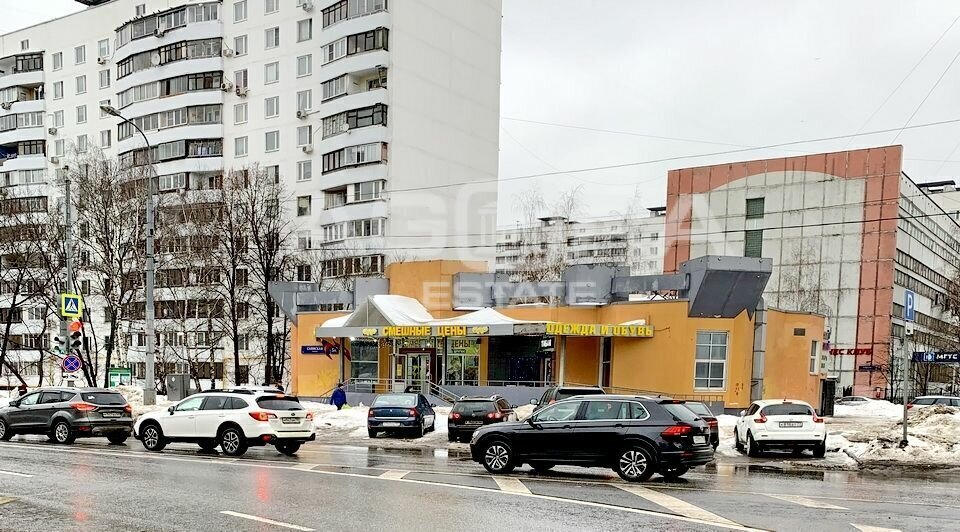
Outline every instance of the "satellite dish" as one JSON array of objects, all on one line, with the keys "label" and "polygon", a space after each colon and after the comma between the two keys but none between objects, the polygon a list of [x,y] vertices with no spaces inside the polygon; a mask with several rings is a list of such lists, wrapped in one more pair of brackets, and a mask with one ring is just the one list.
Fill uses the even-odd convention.
[{"label": "satellite dish", "polygon": [[155,66],[159,66],[161,62],[161,57],[159,53],[153,53],[151,56],[151,63]]}]

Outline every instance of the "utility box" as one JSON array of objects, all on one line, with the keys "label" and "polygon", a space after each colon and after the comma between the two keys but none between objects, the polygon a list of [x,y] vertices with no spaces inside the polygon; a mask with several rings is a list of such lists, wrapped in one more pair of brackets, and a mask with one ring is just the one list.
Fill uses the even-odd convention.
[{"label": "utility box", "polygon": [[166,381],[167,397],[169,401],[179,401],[190,395],[190,378],[189,374],[171,374],[166,376]]}]

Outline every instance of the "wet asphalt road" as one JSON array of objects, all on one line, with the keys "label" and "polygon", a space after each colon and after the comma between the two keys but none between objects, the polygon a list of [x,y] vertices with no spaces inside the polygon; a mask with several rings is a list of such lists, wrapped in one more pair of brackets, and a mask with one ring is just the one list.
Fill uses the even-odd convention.
[{"label": "wet asphalt road", "polygon": [[493,478],[458,449],[393,449],[307,444],[295,458],[284,457],[270,448],[255,448],[239,459],[200,454],[192,445],[171,445],[161,454],[148,453],[133,439],[125,446],[110,446],[98,440],[82,440],[72,446],[57,446],[35,437],[20,437],[0,445],[0,530],[5,531],[317,530],[721,530],[752,528],[768,530],[868,530],[955,530],[960,519],[959,476],[933,472],[916,475],[868,475],[846,472],[808,472],[796,475],[775,474],[743,463],[696,469],[679,482],[667,483],[658,478],[641,485],[627,485],[608,470],[563,468],[544,476],[522,469],[507,477]]}]

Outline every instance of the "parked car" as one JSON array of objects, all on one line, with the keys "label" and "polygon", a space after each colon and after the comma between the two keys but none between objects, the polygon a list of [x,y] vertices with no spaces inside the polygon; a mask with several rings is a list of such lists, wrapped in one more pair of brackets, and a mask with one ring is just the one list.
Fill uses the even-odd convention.
[{"label": "parked car", "polygon": [[734,432],[736,449],[751,456],[759,456],[766,448],[788,448],[797,453],[804,449],[812,449],[814,457],[821,458],[825,455],[826,443],[826,425],[824,419],[816,414],[815,410],[807,403],[797,400],[763,400],[753,402],[749,409],[741,411]]},{"label": "parked car", "polygon": [[870,402],[874,402],[874,399],[864,396],[846,396],[835,398],[834,403],[836,405],[856,406],[860,405],[864,405]]},{"label": "parked car", "polygon": [[920,408],[937,405],[960,407],[960,397],[934,395],[929,396],[923,396],[915,398],[911,403],[908,403],[908,409]]},{"label": "parked car", "polygon": [[599,387],[569,386],[553,386],[546,389],[539,400],[531,400],[531,404],[543,407],[561,400],[576,396],[598,395],[605,393],[603,389]]},{"label": "parked car", "polygon": [[435,429],[435,404],[430,404],[422,394],[412,393],[394,393],[378,395],[369,410],[367,424],[369,437],[375,438],[379,432],[393,431],[405,431],[414,433],[419,437]]},{"label": "parked car", "polygon": [[455,402],[448,417],[448,439],[452,442],[469,436],[478,428],[485,425],[507,421],[514,421],[519,420],[512,405],[499,395],[485,398],[462,398]]},{"label": "parked car", "polygon": [[252,446],[274,445],[279,452],[286,455],[294,455],[305,442],[315,440],[313,417],[300,403],[297,397],[276,392],[237,389],[233,390],[209,390],[190,396],[165,410],[150,412],[139,417],[134,427],[134,435],[148,451],[161,451],[168,443],[179,442],[197,443],[204,451],[213,451],[218,445],[227,456],[241,456]]},{"label": "parked car", "polygon": [[8,406],[0,409],[0,440],[7,441],[16,434],[47,434],[51,441],[62,444],[72,444],[77,437],[105,436],[112,444],[122,444],[129,436],[133,427],[132,408],[121,394],[113,390],[101,388],[77,388],[50,387],[43,388],[11,401]]},{"label": "parked car", "polygon": [[718,419],[712,412],[707,405],[701,402],[687,401],[684,405],[707,423],[710,429],[710,440],[712,447],[716,450],[719,444],[719,432]]},{"label": "parked car", "polygon": [[525,463],[538,472],[544,472],[559,464],[575,465],[587,467],[611,467],[626,481],[646,481],[656,472],[668,478],[680,477],[691,467],[711,462],[714,452],[709,443],[709,426],[680,401],[625,395],[595,395],[562,400],[543,408],[523,421],[491,424],[475,430],[471,440],[471,457],[493,474],[504,474]]}]

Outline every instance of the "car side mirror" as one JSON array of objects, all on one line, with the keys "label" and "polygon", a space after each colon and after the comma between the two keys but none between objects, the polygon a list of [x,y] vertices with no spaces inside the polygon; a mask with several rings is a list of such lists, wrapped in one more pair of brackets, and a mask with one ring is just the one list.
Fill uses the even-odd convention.
[{"label": "car side mirror", "polygon": [[539,400],[537,399],[531,399],[529,402],[530,405],[534,405],[535,406],[539,405]]},{"label": "car side mirror", "polygon": [[175,410],[175,408],[174,406],[170,406],[169,408],[168,406],[168,411],[172,416]]},{"label": "car side mirror", "polygon": [[741,417],[744,417],[746,414],[746,410],[742,410],[739,412],[739,416]]},{"label": "car side mirror", "polygon": [[18,400],[13,400],[15,401],[11,401],[7,404],[12,407],[19,407],[20,405],[20,401]]}]

